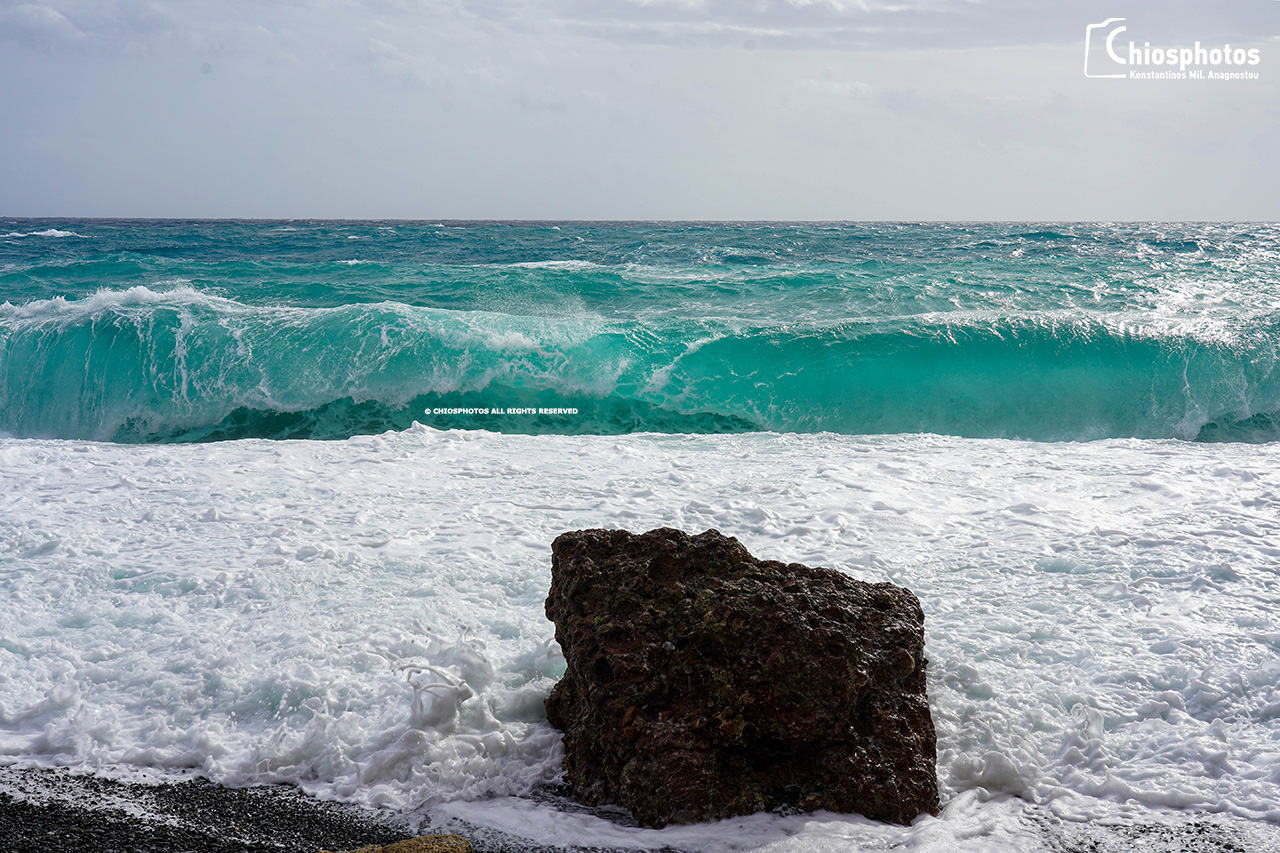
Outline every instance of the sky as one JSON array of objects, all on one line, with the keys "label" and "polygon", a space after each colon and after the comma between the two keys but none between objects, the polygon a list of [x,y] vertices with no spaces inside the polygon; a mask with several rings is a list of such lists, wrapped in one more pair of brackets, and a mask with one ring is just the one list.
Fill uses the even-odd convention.
[{"label": "sky", "polygon": [[[1280,0],[733,0],[101,0],[0,0],[0,216],[96,216],[298,218],[966,220],[1280,220]],[[1256,48],[1255,79],[1142,79],[1086,76],[1086,27],[1117,18],[1091,41],[1093,71],[1118,68],[1101,50],[1100,36],[1124,25],[1115,43],[1124,58],[1127,46]]]}]

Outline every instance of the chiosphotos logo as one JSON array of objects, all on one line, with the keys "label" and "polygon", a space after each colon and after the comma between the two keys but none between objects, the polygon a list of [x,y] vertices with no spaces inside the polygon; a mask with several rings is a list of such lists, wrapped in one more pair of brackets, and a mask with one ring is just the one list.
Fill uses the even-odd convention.
[{"label": "chiosphotos logo", "polygon": [[1260,79],[1261,52],[1259,48],[1245,48],[1229,44],[1207,45],[1197,41],[1189,46],[1154,46],[1147,40],[1140,44],[1128,38],[1124,18],[1110,18],[1100,23],[1087,25],[1085,35],[1084,76],[1098,78],[1219,80]]}]

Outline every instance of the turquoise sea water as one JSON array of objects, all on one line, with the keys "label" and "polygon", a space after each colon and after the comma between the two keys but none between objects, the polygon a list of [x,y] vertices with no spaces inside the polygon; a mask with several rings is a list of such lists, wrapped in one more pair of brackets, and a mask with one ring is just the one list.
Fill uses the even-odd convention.
[{"label": "turquoise sea water", "polygon": [[[1280,436],[1280,226],[1254,224],[920,224],[177,221],[0,219],[0,431],[12,436],[160,442],[252,437],[335,439],[422,424],[520,433],[739,432],[929,433],[1050,440],[1132,437],[1271,442]],[[489,409],[489,413],[434,413],[436,409]]]},{"label": "turquoise sea water", "polygon": [[[151,781],[199,775],[228,786],[288,783],[316,796],[391,811],[427,831],[477,827],[560,848],[792,853],[1227,849],[1280,851],[1280,484],[1280,227],[1265,225],[0,221],[0,601],[0,765],[50,766]],[[758,557],[822,566],[911,588],[922,604],[943,813],[897,828],[850,815],[763,815],[658,831],[633,828],[556,798],[563,748],[542,704],[565,665],[544,610],[552,540],[568,529],[667,527],[732,534]],[[502,414],[437,414],[436,409],[502,409]]]}]

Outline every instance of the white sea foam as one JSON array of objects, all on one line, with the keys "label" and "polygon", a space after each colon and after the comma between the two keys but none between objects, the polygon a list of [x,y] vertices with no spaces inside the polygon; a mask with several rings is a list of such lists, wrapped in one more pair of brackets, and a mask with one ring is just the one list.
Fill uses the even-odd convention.
[{"label": "white sea foam", "polygon": [[602,265],[590,261],[569,259],[570,260],[551,260],[520,262],[504,265],[512,268],[531,269],[547,269],[573,271],[579,271],[591,269],[604,269]]},{"label": "white sea foam", "polygon": [[[546,842],[723,850],[817,851],[867,848],[1045,850],[1045,826],[1070,834],[1135,824],[1173,827],[1203,813],[1259,850],[1280,841],[1280,578],[1275,569],[1280,528],[1279,446],[1126,441],[1049,444],[910,436],[875,438],[797,435],[565,437],[417,429],[337,442],[239,442],[145,447],[0,439],[0,754],[7,759],[125,771],[195,770],[227,784],[291,781],[314,793],[441,819],[456,817]],[[709,826],[643,831],[531,801],[524,795],[559,773],[560,745],[540,706],[563,665],[542,612],[549,576],[549,542],[564,530],[601,526],[643,530],[662,525],[725,531],[762,557],[832,566],[869,580],[893,580],[916,591],[926,612],[931,704],[938,729],[943,814],[901,829],[840,815],[744,818]]]},{"label": "white sea foam", "polygon": [[55,228],[45,229],[45,230],[29,232],[10,232],[3,235],[3,239],[33,237],[50,237],[54,238],[73,237],[81,237],[85,236],[74,232],[60,230]]},{"label": "white sea foam", "polygon": [[264,309],[251,308],[240,303],[196,289],[184,280],[176,279],[166,282],[157,282],[156,287],[172,286],[166,289],[153,289],[140,285],[121,290],[101,289],[83,298],[69,300],[61,296],[45,300],[33,300],[17,306],[5,303],[0,319],[34,319],[60,322],[75,321],[114,311],[126,311],[139,308],[149,309],[159,305],[182,307],[195,306],[208,306],[225,312],[266,311],[288,311],[296,313],[303,309],[290,308]]}]

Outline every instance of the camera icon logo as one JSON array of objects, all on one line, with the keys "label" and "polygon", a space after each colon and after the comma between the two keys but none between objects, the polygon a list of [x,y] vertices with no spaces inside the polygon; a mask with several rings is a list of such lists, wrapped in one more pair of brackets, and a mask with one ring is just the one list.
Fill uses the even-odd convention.
[{"label": "camera icon logo", "polygon": [[1125,67],[1128,63],[1124,56],[1116,51],[1115,40],[1121,33],[1126,31],[1126,27],[1121,25],[1127,19],[1121,18],[1110,18],[1100,23],[1086,26],[1084,71],[1085,77],[1100,78],[1124,78],[1128,76]]}]

